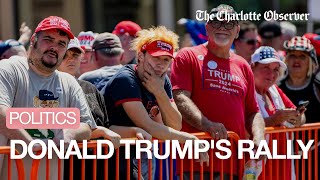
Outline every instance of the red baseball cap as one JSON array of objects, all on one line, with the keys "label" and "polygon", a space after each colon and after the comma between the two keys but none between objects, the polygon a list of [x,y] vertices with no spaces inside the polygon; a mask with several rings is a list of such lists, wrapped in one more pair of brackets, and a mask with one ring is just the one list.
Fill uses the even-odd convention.
[{"label": "red baseball cap", "polygon": [[40,22],[35,30],[35,33],[38,33],[36,32],[52,29],[59,29],[67,33],[69,39],[73,39],[74,37],[73,33],[71,31],[69,23],[64,19],[60,17],[56,16],[49,16]]},{"label": "red baseball cap", "polygon": [[162,56],[171,56],[169,57],[174,58],[173,53],[174,52],[173,47],[172,45],[166,42],[160,40],[156,40],[148,44],[143,45],[141,49],[142,53],[143,51],[147,51],[150,55],[155,57]]},{"label": "red baseball cap", "polygon": [[302,36],[305,37],[311,41],[311,43],[314,47],[316,51],[317,56],[320,56],[320,35],[312,33],[307,33]]},{"label": "red baseball cap", "polygon": [[136,36],[136,33],[141,30],[141,27],[137,24],[131,21],[122,21],[116,25],[115,28],[112,33],[118,35],[120,35],[126,33],[126,32],[129,33],[130,36]]}]

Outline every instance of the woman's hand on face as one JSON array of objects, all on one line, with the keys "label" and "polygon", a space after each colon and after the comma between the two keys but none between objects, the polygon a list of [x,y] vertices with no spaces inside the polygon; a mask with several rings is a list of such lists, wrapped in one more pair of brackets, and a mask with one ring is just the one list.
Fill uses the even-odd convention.
[{"label": "woman's hand on face", "polygon": [[[272,115],[272,120],[274,121],[275,125],[279,125],[283,123],[285,121],[287,121],[291,123],[291,121],[295,121],[295,122],[301,119],[301,114],[297,111],[294,109],[283,109],[281,110],[276,110],[275,114]],[[299,117],[300,115],[300,119]]]}]

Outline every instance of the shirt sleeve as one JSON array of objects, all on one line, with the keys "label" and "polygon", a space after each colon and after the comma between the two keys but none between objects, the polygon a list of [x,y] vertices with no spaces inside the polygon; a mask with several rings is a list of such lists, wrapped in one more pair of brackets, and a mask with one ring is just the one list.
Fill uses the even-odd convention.
[{"label": "shirt sleeve", "polygon": [[[104,119],[101,125],[108,128],[110,127],[108,116],[106,107],[103,96],[99,93],[99,92],[95,87],[95,91],[97,92],[95,92],[99,106],[101,110],[104,115]],[[100,125],[99,123],[98,125]]]},{"label": "shirt sleeve", "polygon": [[291,108],[296,109],[296,107],[292,102],[285,94],[277,85],[276,88],[286,108]]},{"label": "shirt sleeve", "polygon": [[136,78],[133,74],[129,74],[126,70],[124,73],[121,73],[116,76],[113,80],[110,86],[106,87],[107,88],[111,88],[107,90],[111,93],[111,97],[113,101],[115,106],[119,106],[123,104],[124,102],[137,101],[142,101],[141,98],[141,91],[140,86],[137,79]]},{"label": "shirt sleeve", "polygon": [[193,86],[192,79],[193,81],[192,74],[192,65],[190,57],[186,49],[181,49],[183,50],[180,50],[173,61],[171,68],[171,77],[172,89],[174,90],[178,90],[178,89],[182,90],[186,90],[192,92],[192,84]]},{"label": "shirt sleeve", "polygon": [[72,89],[70,95],[70,103],[69,107],[75,107],[79,109],[80,111],[80,122],[88,124],[91,128],[91,129],[95,129],[97,126],[92,115],[84,93],[81,87],[78,83],[74,78],[70,78],[68,81],[69,85],[69,87],[73,87],[70,89]]},{"label": "shirt sleeve", "polygon": [[8,107],[12,107],[14,99],[14,95],[16,94],[16,86],[15,75],[12,74],[8,69],[1,65],[2,66],[0,69],[0,104]]}]

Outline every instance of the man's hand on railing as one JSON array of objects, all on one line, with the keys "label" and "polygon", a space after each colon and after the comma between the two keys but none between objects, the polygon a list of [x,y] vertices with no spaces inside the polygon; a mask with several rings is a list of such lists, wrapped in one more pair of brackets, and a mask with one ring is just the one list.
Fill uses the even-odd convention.
[{"label": "man's hand on railing", "polygon": [[97,128],[93,131],[91,135],[91,139],[95,139],[100,137],[104,137],[102,138],[110,140],[113,144],[115,149],[119,148],[120,147],[120,143],[121,137],[120,135],[114,132],[113,131],[102,126],[97,126]]},{"label": "man's hand on railing", "polygon": [[227,139],[228,137],[227,131],[224,125],[221,123],[212,122],[208,128],[207,132],[209,132],[212,138],[217,140],[222,139]]},{"label": "man's hand on railing", "polygon": [[139,140],[147,140],[152,141],[152,136],[144,130],[140,128],[136,127],[138,128],[135,128],[136,134],[136,138]]}]

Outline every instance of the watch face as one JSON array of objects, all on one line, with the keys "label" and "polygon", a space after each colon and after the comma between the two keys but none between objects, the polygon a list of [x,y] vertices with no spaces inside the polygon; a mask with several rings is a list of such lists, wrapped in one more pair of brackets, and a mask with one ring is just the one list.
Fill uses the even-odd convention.
[{"label": "watch face", "polygon": [[149,114],[149,115],[152,119],[153,118],[155,117],[159,114],[160,110],[158,106],[154,106],[150,109]]}]

